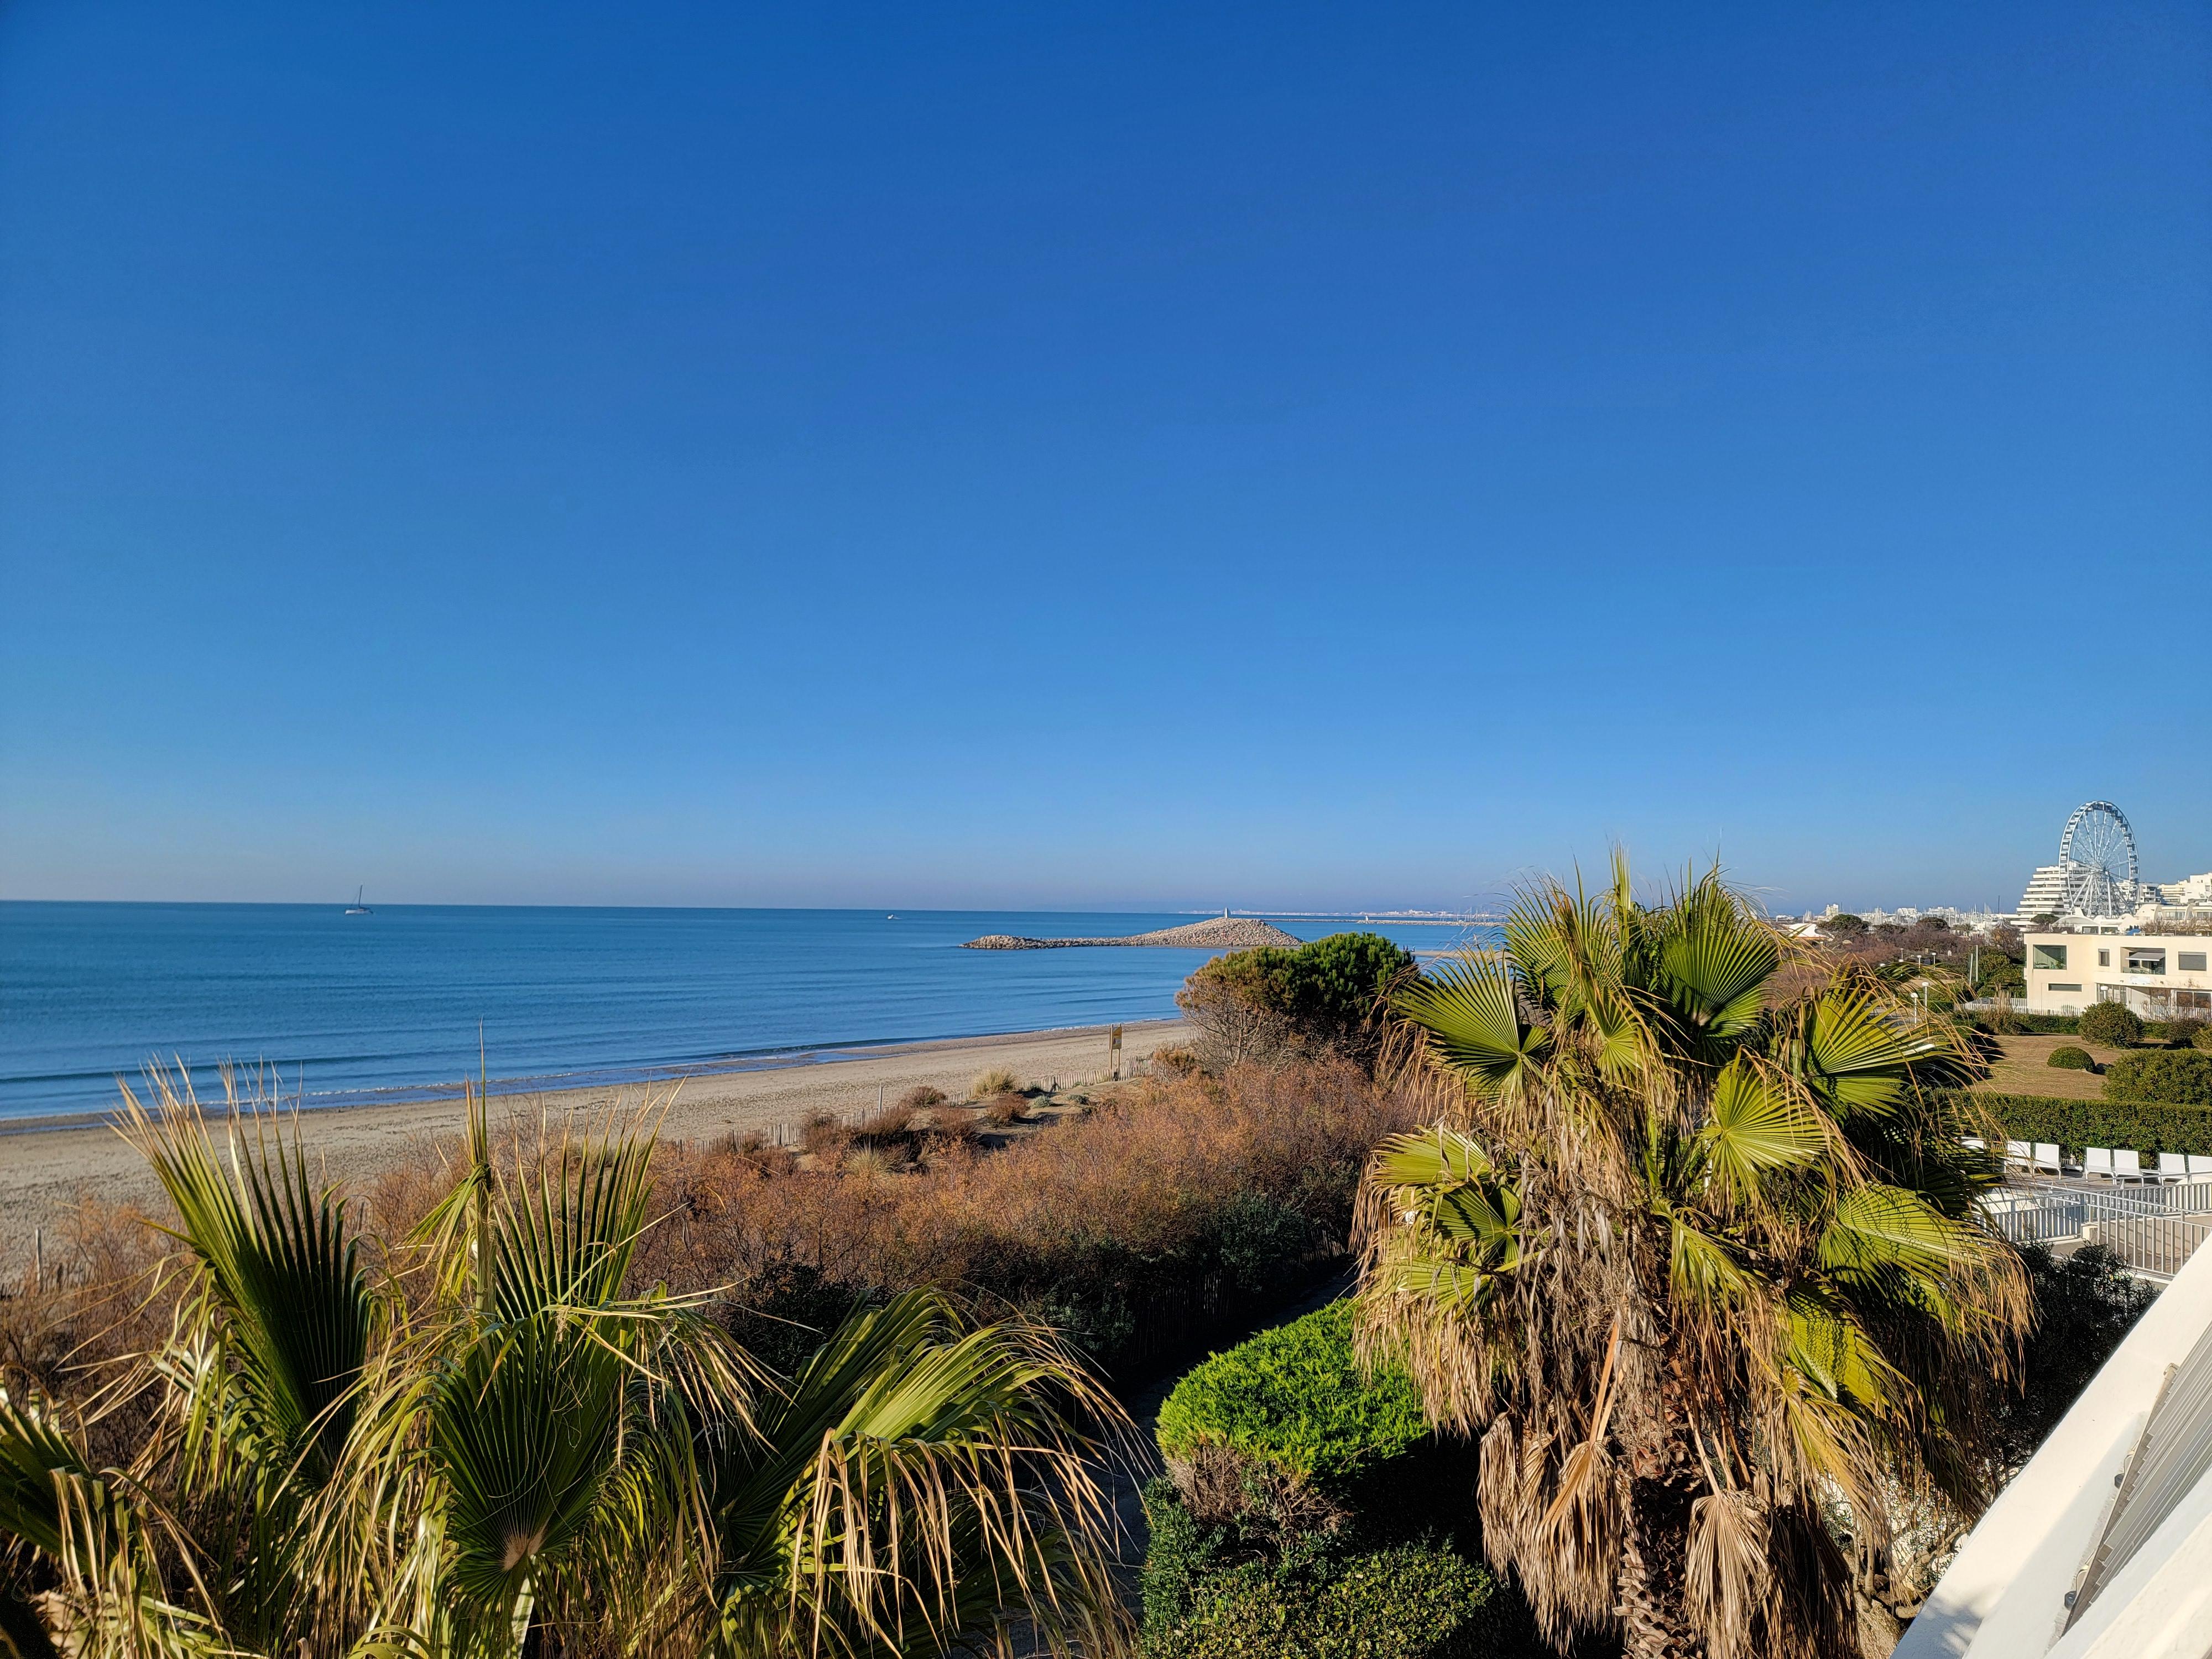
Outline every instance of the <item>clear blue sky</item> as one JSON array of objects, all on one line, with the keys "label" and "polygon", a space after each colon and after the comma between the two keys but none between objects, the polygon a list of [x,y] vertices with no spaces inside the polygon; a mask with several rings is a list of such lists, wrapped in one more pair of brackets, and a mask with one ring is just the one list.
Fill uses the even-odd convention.
[{"label": "clear blue sky", "polygon": [[811,7],[15,3],[0,24],[0,896],[420,901],[1048,905],[1453,905],[1624,842],[1646,867],[1711,854],[1784,904],[2012,901],[2078,800],[2118,799],[2157,878],[2212,867],[2212,14],[2201,5]]}]

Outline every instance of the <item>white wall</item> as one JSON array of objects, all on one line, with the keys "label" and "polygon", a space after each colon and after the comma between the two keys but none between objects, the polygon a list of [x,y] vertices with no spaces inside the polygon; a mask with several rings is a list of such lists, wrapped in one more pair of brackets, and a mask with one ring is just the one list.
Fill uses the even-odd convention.
[{"label": "white wall", "polygon": [[[2023,935],[2027,951],[2026,1010],[2033,1012],[2078,1013],[2097,1001],[2099,985],[2119,986],[2133,989],[2182,988],[2212,991],[2212,936],[2032,933]],[[2134,973],[2125,970],[2130,951],[2163,951],[2166,971],[2160,974]],[[2063,969],[2038,966],[2039,947],[2065,951]],[[2185,952],[2205,963],[2185,971],[2179,961]]]}]

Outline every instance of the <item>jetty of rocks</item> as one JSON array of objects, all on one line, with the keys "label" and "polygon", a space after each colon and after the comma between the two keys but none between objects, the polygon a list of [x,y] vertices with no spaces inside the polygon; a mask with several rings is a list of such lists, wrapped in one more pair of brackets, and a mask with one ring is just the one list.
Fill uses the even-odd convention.
[{"label": "jetty of rocks", "polygon": [[1127,936],[1086,938],[1033,938],[995,933],[969,941],[962,948],[982,950],[1025,950],[1097,946],[1157,946],[1206,949],[1245,949],[1259,947],[1297,948],[1305,942],[1279,927],[1258,919],[1218,917],[1182,926]]}]

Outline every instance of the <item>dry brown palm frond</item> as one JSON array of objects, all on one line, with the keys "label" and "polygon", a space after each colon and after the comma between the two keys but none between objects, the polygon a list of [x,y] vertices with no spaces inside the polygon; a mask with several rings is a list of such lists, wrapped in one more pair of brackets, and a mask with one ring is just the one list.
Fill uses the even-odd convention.
[{"label": "dry brown palm frond", "polygon": [[1749,1659],[1765,1650],[1759,1641],[1771,1623],[1774,1581],[1768,1562],[1767,1517],[1750,1491],[1739,1487],[1712,1490],[1692,1504],[1685,1577],[1686,1598],[1692,1615],[1708,1633],[1709,1659]]}]

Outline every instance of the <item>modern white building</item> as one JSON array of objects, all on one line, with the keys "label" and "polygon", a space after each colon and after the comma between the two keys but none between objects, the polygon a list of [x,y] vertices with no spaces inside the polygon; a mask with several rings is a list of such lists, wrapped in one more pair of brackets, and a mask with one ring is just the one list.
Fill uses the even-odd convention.
[{"label": "modern white building", "polygon": [[2159,1297],[2027,1464],[1986,1510],[1894,1651],[1892,1659],[2203,1659],[2212,1651],[2212,1249],[2199,1249]]},{"label": "modern white building", "polygon": [[2108,930],[2026,933],[2027,1012],[2073,1015],[2098,1002],[2119,1002],[2144,1018],[2212,1018],[2212,933],[2191,935],[2121,933],[2121,921],[2112,921]]}]

